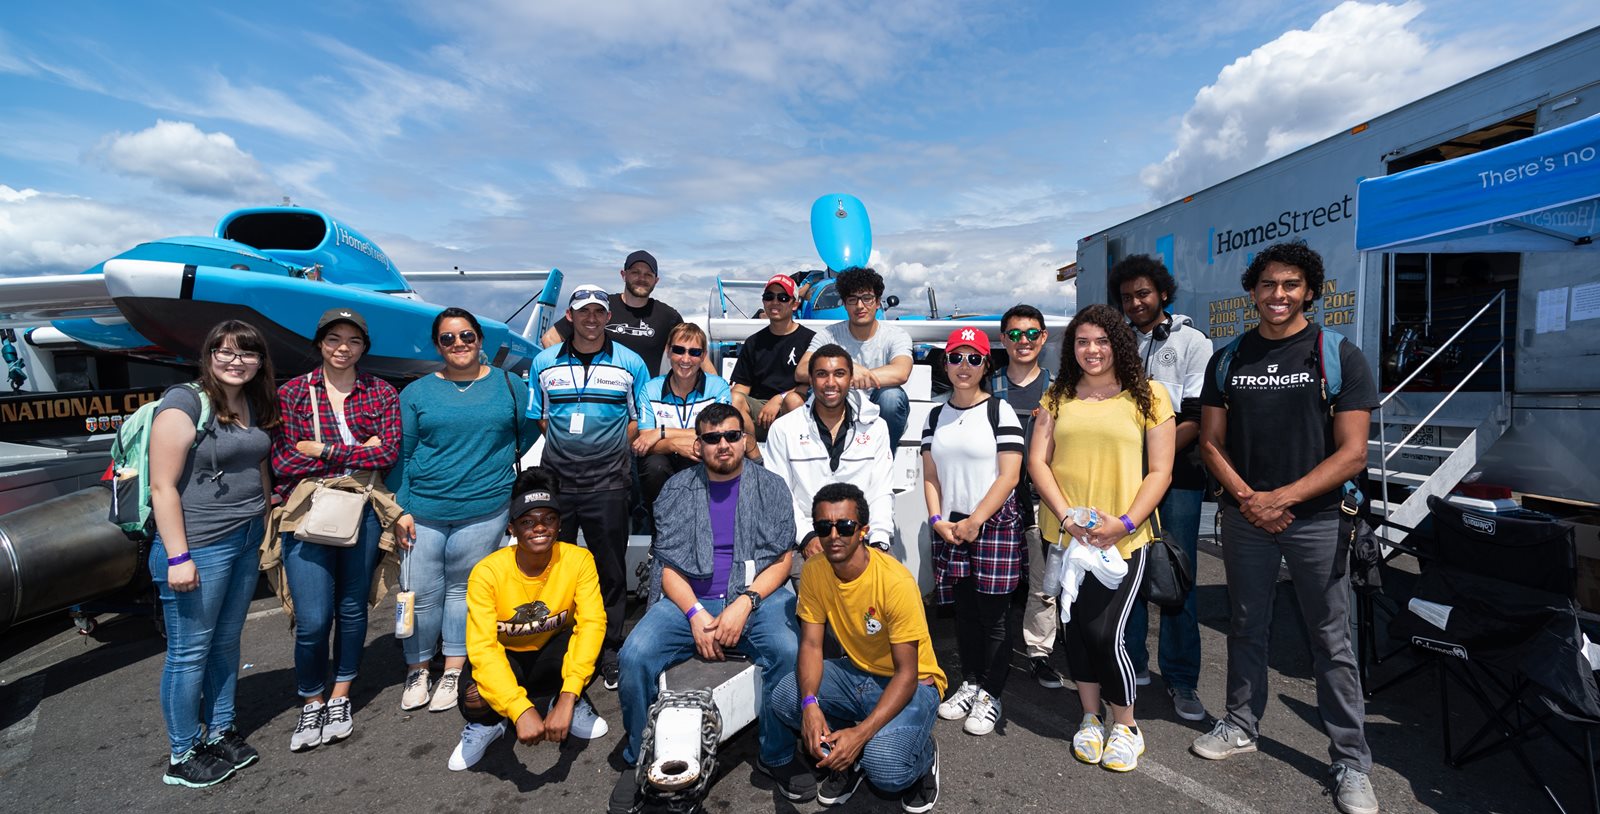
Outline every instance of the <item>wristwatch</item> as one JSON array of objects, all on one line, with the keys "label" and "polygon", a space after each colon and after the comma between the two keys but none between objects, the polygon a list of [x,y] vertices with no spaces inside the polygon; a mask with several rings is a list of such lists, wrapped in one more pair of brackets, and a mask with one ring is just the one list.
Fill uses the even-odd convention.
[{"label": "wristwatch", "polygon": [[762,601],[761,595],[756,590],[749,590],[742,592],[742,595],[750,599],[752,612],[758,609]]}]

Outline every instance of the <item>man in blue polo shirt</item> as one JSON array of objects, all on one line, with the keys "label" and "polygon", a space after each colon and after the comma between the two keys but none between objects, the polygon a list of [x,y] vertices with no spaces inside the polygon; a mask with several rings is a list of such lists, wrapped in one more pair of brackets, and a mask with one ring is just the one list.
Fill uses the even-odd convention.
[{"label": "man in blue polo shirt", "polygon": [[617,654],[621,646],[626,586],[625,556],[629,529],[629,496],[632,474],[631,442],[641,430],[654,430],[654,416],[647,406],[643,385],[651,376],[639,355],[612,341],[604,329],[609,319],[609,296],[597,285],[580,285],[570,295],[567,316],[573,326],[572,339],[547,347],[531,362],[528,417],[541,421],[546,442],[541,463],[558,474],[563,506],[560,541],[575,543],[580,529],[595,560],[607,616],[606,635],[599,663],[606,688],[617,689]]}]

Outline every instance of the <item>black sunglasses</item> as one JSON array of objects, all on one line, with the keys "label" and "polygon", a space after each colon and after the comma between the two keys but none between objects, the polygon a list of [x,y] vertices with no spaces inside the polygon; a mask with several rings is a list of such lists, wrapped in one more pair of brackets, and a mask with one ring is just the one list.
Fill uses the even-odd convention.
[{"label": "black sunglasses", "polygon": [[1036,340],[1045,332],[1041,329],[1037,328],[1030,328],[1025,330],[1021,329],[1010,329],[1005,332],[1005,336],[1014,342],[1019,341],[1024,337],[1031,341]]},{"label": "black sunglasses", "polygon": [[700,433],[699,438],[702,443],[708,445],[714,445],[724,441],[731,444],[738,443],[743,440],[746,431],[740,430],[728,430],[727,431]]},{"label": "black sunglasses", "polygon": [[839,536],[845,538],[854,537],[861,525],[857,520],[814,520],[813,529],[818,538],[829,537],[833,530],[837,529]]},{"label": "black sunglasses", "polygon": [[761,299],[765,302],[770,302],[775,300],[781,303],[788,303],[792,301],[793,297],[786,293],[782,293],[764,292]]},{"label": "black sunglasses", "polygon": [[437,337],[437,344],[446,347],[454,345],[459,337],[461,343],[468,345],[476,343],[479,338],[477,333],[471,330],[464,330],[457,333],[448,332],[440,333]]},{"label": "black sunglasses", "polygon": [[704,354],[704,350],[700,348],[692,348],[674,344],[669,347],[671,353],[681,355],[687,355],[693,358],[699,358]]},{"label": "black sunglasses", "polygon": [[945,363],[949,366],[958,366],[964,361],[968,366],[975,367],[982,367],[985,358],[984,355],[978,353],[964,354],[957,353],[947,355]]}]

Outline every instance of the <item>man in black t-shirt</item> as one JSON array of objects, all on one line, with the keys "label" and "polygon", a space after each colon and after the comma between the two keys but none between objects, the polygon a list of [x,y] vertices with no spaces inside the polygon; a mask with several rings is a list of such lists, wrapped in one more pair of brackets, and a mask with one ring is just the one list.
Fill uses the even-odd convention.
[{"label": "man in black t-shirt", "polygon": [[[659,279],[657,261],[649,252],[640,250],[628,254],[621,272],[624,285],[622,291],[611,295],[609,324],[605,327],[611,338],[632,350],[642,358],[652,375],[659,375],[667,348],[669,332],[683,321],[679,312],[669,305],[651,297]],[[540,339],[544,347],[572,340],[571,322],[563,315]],[[702,360],[702,369],[714,375],[716,371],[708,353]]]},{"label": "man in black t-shirt", "polygon": [[[1340,486],[1365,470],[1371,410],[1377,405],[1376,389],[1366,359],[1352,342],[1323,343],[1323,330],[1305,316],[1320,297],[1324,276],[1321,258],[1301,242],[1270,245],[1253,259],[1242,279],[1261,320],[1231,351],[1226,347],[1211,358],[1203,384],[1200,444],[1205,464],[1222,485],[1222,548],[1231,608],[1225,717],[1192,744],[1194,754],[1215,760],[1255,750],[1267,698],[1267,654],[1272,609],[1280,561],[1287,564],[1312,649],[1319,710],[1330,744],[1336,806],[1347,814],[1378,814],[1378,805],[1369,777],[1372,757],[1363,730],[1364,706],[1350,634],[1347,553],[1338,546]],[[1337,348],[1341,387],[1329,393],[1325,348]]]},{"label": "man in black t-shirt", "polygon": [[799,303],[794,280],[788,275],[778,274],[769,279],[763,293],[763,311],[770,325],[749,336],[743,345],[730,377],[733,392],[743,400],[742,407],[753,423],[756,441],[765,442],[768,427],[783,411],[783,395],[792,391],[803,398],[808,386],[796,383],[794,372],[800,357],[804,355],[815,332],[795,322],[793,315]]}]

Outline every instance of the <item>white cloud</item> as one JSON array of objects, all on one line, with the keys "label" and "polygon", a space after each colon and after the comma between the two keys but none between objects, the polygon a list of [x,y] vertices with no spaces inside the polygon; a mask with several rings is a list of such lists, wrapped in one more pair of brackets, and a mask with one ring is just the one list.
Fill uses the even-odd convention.
[{"label": "white cloud", "polygon": [[1175,147],[1161,162],[1144,167],[1140,178],[1158,202],[1166,202],[1194,192],[1428,94],[1507,58],[1501,50],[1425,40],[1416,22],[1425,9],[1420,2],[1372,4],[1348,0],[1321,16],[1309,29],[1289,31],[1224,68],[1213,83],[1197,92],[1193,106],[1183,115]]},{"label": "white cloud", "polygon": [[103,139],[94,152],[108,167],[123,174],[150,178],[167,188],[190,194],[221,198],[259,199],[272,194],[272,188],[256,159],[239,148],[232,137],[223,132],[205,133],[192,123],[158,120],[154,126],[136,133],[115,133]]},{"label": "white cloud", "polygon": [[88,199],[45,193],[32,188],[16,189],[0,183],[0,275],[62,274],[79,272],[162,232],[151,218],[136,209],[116,207]]}]

